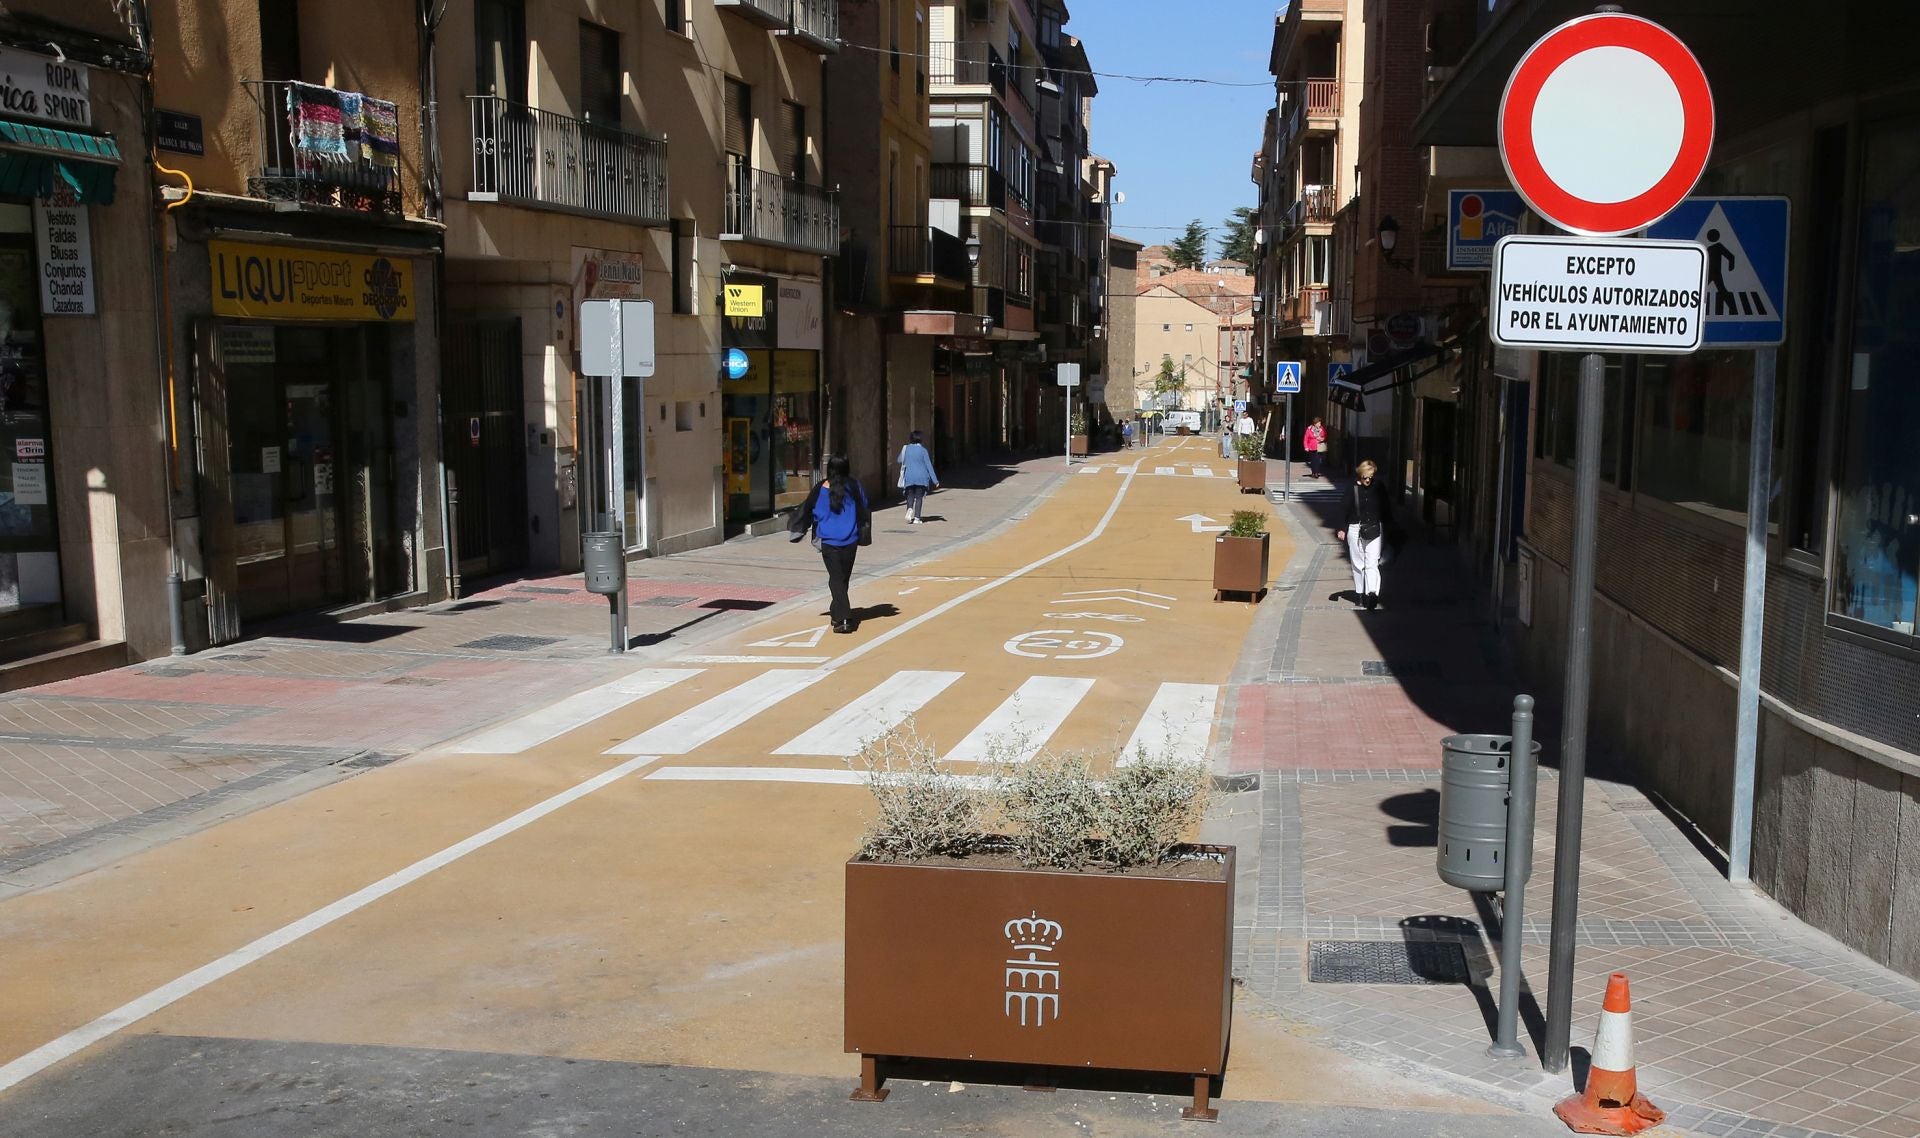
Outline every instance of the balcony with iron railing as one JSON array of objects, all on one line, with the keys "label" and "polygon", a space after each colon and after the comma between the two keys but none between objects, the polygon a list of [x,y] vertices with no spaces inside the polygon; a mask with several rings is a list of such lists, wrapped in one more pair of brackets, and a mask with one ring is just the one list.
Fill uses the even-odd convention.
[{"label": "balcony with iron railing", "polygon": [[930,48],[930,81],[935,88],[947,87],[971,88],[988,87],[1001,96],[1006,94],[1007,76],[1006,69],[998,52],[992,45],[983,41],[946,41],[933,43]]},{"label": "balcony with iron railing", "polygon": [[931,167],[930,196],[935,199],[957,199],[963,206],[978,208],[1006,208],[1006,190],[1004,177],[1000,172],[983,165],[948,163],[936,163]]},{"label": "balcony with iron railing", "polygon": [[511,204],[652,225],[665,225],[668,220],[668,161],[666,141],[487,96],[469,96],[474,177],[468,200]]},{"label": "balcony with iron railing", "polygon": [[737,164],[729,171],[720,239],[768,245],[826,256],[836,253],[840,242],[838,205],[834,194],[830,191],[769,172]]},{"label": "balcony with iron railing", "polygon": [[241,84],[254,104],[257,171],[246,176],[249,196],[293,206],[338,208],[370,213],[400,214],[403,206],[399,161],[399,118],[396,106],[360,93],[288,81],[243,80]]},{"label": "balcony with iron railing", "polygon": [[1321,333],[1329,302],[1330,290],[1324,284],[1299,288],[1288,298],[1283,308],[1280,321],[1283,328],[1297,334],[1316,335]]},{"label": "balcony with iron railing", "polygon": [[964,241],[958,237],[927,225],[894,225],[889,227],[889,274],[898,277],[910,277],[921,283],[940,283],[960,286],[970,283],[971,272]]},{"label": "balcony with iron railing", "polygon": [[776,34],[793,37],[807,46],[826,55],[839,51],[837,0],[714,0],[714,6],[720,11],[733,13],[759,26],[774,30]]},{"label": "balcony with iron railing", "polygon": [[1330,185],[1310,184],[1304,186],[1301,195],[1290,208],[1286,220],[1286,226],[1288,234],[1306,225],[1327,225],[1332,223],[1338,210],[1336,188]]}]

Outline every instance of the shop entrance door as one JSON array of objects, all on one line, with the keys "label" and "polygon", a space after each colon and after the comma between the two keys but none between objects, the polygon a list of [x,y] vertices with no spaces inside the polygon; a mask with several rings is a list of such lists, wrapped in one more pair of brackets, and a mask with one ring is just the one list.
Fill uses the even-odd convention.
[{"label": "shop entrance door", "polygon": [[497,573],[521,567],[527,559],[527,479],[520,327],[518,319],[452,324],[444,341],[443,403],[445,422],[443,449],[448,473],[457,488],[458,559],[463,576]]}]

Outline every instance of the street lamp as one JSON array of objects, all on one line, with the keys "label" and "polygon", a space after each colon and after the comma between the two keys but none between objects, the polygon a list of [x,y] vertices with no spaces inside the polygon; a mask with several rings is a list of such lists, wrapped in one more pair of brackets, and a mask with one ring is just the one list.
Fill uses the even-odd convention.
[{"label": "street lamp", "polygon": [[1396,268],[1411,268],[1411,260],[1406,258],[1395,258],[1392,253],[1396,247],[1399,233],[1399,224],[1390,214],[1382,217],[1378,227],[1377,236],[1382,255],[1389,265]]},{"label": "street lamp", "polygon": [[980,260],[982,245],[978,233],[970,233],[965,243],[966,255],[970,265],[976,267]]}]

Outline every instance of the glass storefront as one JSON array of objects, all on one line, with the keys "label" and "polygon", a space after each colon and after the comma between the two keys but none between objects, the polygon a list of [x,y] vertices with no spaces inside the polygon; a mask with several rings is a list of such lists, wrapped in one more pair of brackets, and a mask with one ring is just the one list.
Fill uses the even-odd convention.
[{"label": "glass storefront", "polygon": [[1842,380],[1843,434],[1837,478],[1834,564],[1830,602],[1833,613],[1897,636],[1912,638],[1920,615],[1920,450],[1913,442],[1914,423],[1920,422],[1920,120],[1906,120],[1871,128],[1866,136],[1858,224],[1857,271],[1850,347]]},{"label": "glass storefront", "polygon": [[798,350],[746,349],[747,370],[738,380],[722,376],[721,388],[729,523],[751,521],[801,504],[811,490],[816,462],[818,407],[818,352]]},{"label": "glass storefront", "polygon": [[0,447],[7,457],[0,461],[0,610],[24,604],[56,603],[61,599],[58,565],[58,541],[51,477],[46,366],[41,325],[39,259],[34,240],[32,209],[20,201],[0,201]]}]

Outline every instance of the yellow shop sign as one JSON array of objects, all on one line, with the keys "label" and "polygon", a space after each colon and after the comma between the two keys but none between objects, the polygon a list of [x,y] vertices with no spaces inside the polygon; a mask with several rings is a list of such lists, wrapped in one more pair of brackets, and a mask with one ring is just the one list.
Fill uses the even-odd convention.
[{"label": "yellow shop sign", "polygon": [[220,241],[209,241],[213,312],[219,316],[312,320],[412,322],[415,318],[410,263],[404,258]]},{"label": "yellow shop sign", "polygon": [[725,316],[747,318],[764,316],[764,285],[726,284],[724,288],[725,308]]}]

